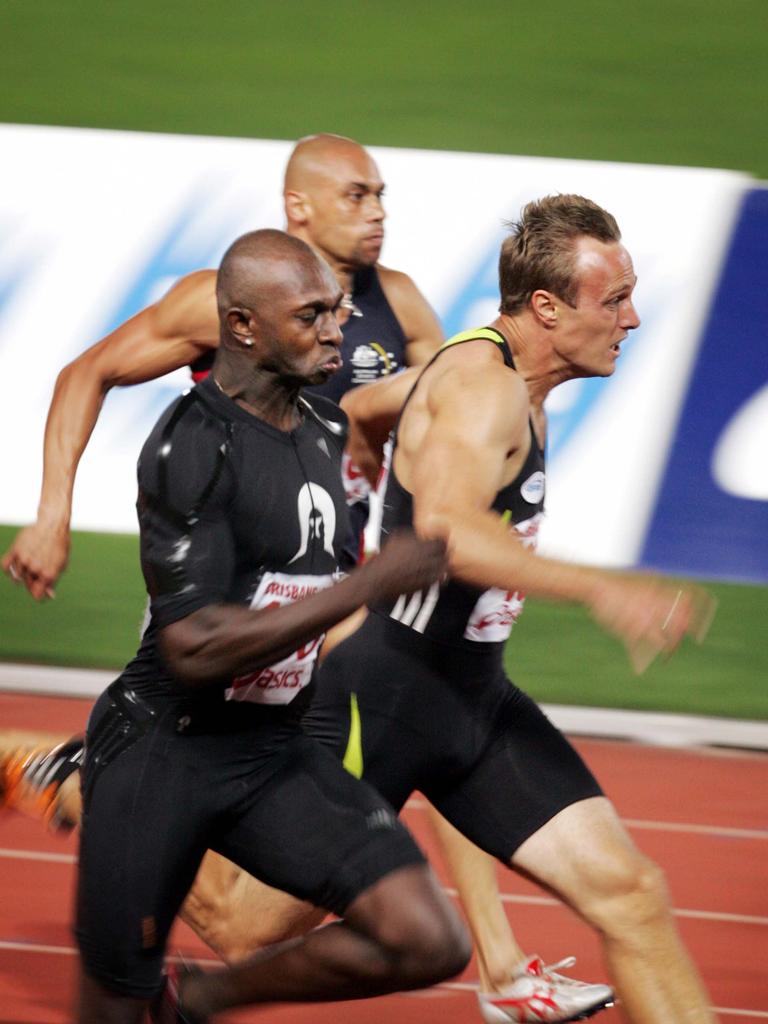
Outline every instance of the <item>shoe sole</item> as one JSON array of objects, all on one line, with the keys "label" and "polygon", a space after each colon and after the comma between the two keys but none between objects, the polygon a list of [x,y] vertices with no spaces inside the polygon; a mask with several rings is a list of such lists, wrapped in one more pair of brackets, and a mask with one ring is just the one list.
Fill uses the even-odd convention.
[{"label": "shoe sole", "polygon": [[570,1022],[575,1022],[585,1020],[590,1018],[599,1012],[615,1005],[615,999],[609,999],[568,1018],[561,1023],[564,1024],[570,1024]]},{"label": "shoe sole", "polygon": [[[586,1020],[605,1009],[609,1008],[615,1005],[615,998],[609,998],[566,1018],[563,1018],[555,1024],[572,1024],[575,1022]],[[503,1010],[499,1010],[506,1018],[508,1024],[515,1024],[510,1017],[507,1016]],[[547,1024],[543,1020],[540,1024]],[[495,1007],[493,1009],[500,1009]]]}]

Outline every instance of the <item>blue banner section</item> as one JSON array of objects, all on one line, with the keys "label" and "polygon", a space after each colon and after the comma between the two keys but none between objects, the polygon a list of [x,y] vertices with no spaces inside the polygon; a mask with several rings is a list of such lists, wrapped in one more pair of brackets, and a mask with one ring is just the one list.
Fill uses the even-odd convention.
[{"label": "blue banner section", "polygon": [[[192,195],[180,205],[178,212],[169,222],[166,231],[159,235],[153,247],[147,247],[146,256],[134,278],[128,280],[125,291],[116,294],[115,306],[94,336],[101,337],[109,334],[131,317],[157,300],[180,278],[198,270],[217,266],[228,244],[242,232],[232,216],[210,225],[204,215],[208,210],[205,194]],[[167,406],[179,393],[179,380],[173,379],[168,384],[155,382],[153,387],[114,389],[107,398],[111,415],[120,418],[119,432],[125,437],[135,437],[139,446],[149,423],[153,423]]]},{"label": "blue banner section", "polygon": [[659,491],[641,559],[643,565],[675,573],[762,582],[768,579],[768,283],[768,187],[746,193],[704,331],[680,421]]}]

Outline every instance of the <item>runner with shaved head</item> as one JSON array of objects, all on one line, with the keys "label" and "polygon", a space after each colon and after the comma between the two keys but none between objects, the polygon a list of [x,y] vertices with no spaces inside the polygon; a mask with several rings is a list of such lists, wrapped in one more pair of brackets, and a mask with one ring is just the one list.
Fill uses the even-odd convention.
[{"label": "runner with shaved head", "polygon": [[385,186],[376,163],[365,149],[351,140],[338,135],[320,134],[301,139],[291,154],[285,172],[284,197],[287,217],[294,234],[311,241],[338,274],[346,274],[349,286],[346,290],[351,295],[354,275],[359,269],[375,265],[378,261],[384,237],[383,222],[385,216],[382,202]]},{"label": "runner with shaved head", "polygon": [[[322,632],[365,603],[431,584],[444,570],[443,544],[403,536],[396,547],[337,582],[338,554],[345,532],[346,507],[339,469],[345,430],[343,413],[327,399],[301,396],[303,385],[324,382],[337,368],[341,335],[335,316],[343,296],[331,269],[302,241],[269,229],[238,238],[223,259],[218,292],[221,343],[210,378],[172,404],[151,433],[138,460],[141,565],[150,598],[150,619],[137,656],[99,699],[89,721],[85,761],[76,931],[83,964],[78,1024],[139,1024],[150,1002],[153,1021],[204,1021],[211,1010],[248,1003],[350,999],[428,985],[458,973],[469,958],[469,945],[455,913],[405,828],[374,790],[345,771],[339,760],[302,731],[300,719]],[[213,990],[192,1003],[183,983],[200,984],[190,976],[162,987],[161,971],[168,932],[207,848],[215,848],[248,872],[344,918],[297,941],[263,950],[256,958],[211,978]]]}]

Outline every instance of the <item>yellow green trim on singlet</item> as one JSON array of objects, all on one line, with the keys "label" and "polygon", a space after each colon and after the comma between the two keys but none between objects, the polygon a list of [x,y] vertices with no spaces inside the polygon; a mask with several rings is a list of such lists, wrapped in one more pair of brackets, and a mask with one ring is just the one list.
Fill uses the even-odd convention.
[{"label": "yellow green trim on singlet", "polygon": [[507,526],[511,521],[512,513],[512,509],[507,509],[502,513],[501,518],[502,522]]},{"label": "yellow green trim on singlet", "polygon": [[361,721],[356,694],[352,693],[350,697],[350,724],[348,742],[343,761],[343,766],[350,774],[359,779],[363,776],[364,765],[363,758]]},{"label": "yellow green trim on singlet", "polygon": [[439,351],[456,344],[471,340],[480,339],[488,340],[500,345],[504,345],[505,341],[499,332],[492,328],[483,327],[471,329],[458,334],[445,341],[440,347]]},{"label": "yellow green trim on singlet", "polygon": [[388,354],[381,344],[372,341],[369,346],[374,349],[380,356],[384,364],[384,374],[390,374],[392,369],[391,362]]}]

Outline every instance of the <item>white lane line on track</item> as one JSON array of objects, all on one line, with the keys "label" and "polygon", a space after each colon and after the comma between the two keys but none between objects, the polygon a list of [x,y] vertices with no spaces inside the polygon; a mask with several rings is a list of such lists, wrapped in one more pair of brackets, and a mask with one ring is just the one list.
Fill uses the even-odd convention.
[{"label": "white lane line on track", "polygon": [[[48,945],[0,940],[0,951],[75,956],[78,951],[73,947]],[[768,1012],[757,1010],[741,1009],[721,1007],[712,1007],[713,1011],[718,1014],[742,1017],[748,1019],[768,1019]],[[479,990],[479,984],[468,982],[445,982],[433,987],[452,991],[473,993]],[[221,966],[221,961],[195,957],[195,963],[204,966]],[[429,995],[429,989],[416,992],[395,993],[400,995],[411,996],[417,995],[422,996]],[[189,962],[189,957],[170,956],[169,960],[177,962]]]},{"label": "white lane line on track", "polygon": [[[678,918],[711,921],[725,923],[744,924],[768,927],[768,916],[746,915],[723,912],[677,908],[673,908],[674,915]],[[557,907],[563,905],[557,900],[552,898],[519,896],[512,894],[500,894],[501,901],[505,903],[527,904],[541,901],[542,905],[551,905]]]},{"label": "white lane line on track", "polygon": [[[675,908],[674,912],[677,917],[683,918],[715,921],[725,923],[732,923],[768,926],[768,917],[764,916],[746,915],[712,911]],[[15,859],[68,864],[75,864],[77,859],[74,854],[61,854],[0,848],[0,859]],[[500,898],[503,903],[534,906],[553,907],[561,907],[561,902],[552,897],[531,895],[501,893]],[[453,888],[445,887],[445,891],[451,896],[457,898],[459,893]]]},{"label": "white lane line on track", "polygon": [[[768,830],[758,829],[747,829],[713,825],[651,820],[622,818],[623,823],[630,828],[717,836],[727,838],[753,839],[763,841],[768,841]],[[411,797],[406,804],[406,810],[426,810],[430,805],[425,799],[418,797]]]},{"label": "white lane line on track", "polygon": [[37,944],[30,942],[17,942],[4,940],[0,940],[0,951],[37,953],[38,954],[65,955],[69,956],[76,955],[77,950],[72,947]]},{"label": "white lane line on track", "polygon": [[76,863],[77,859],[76,855],[72,854],[12,849],[8,848],[0,848],[0,858],[62,863],[71,864]]},{"label": "white lane line on track", "polygon": [[[708,920],[726,923],[757,925],[763,927],[768,925],[768,916],[747,915],[713,911],[673,908],[674,915],[681,918]],[[501,893],[500,898],[503,903],[548,907],[560,907],[564,905],[555,898],[547,896]],[[458,893],[456,889],[444,886],[444,891],[453,898],[458,898]]]},{"label": "white lane line on track", "polygon": [[726,838],[737,838],[761,840],[768,840],[768,830],[735,828],[731,827],[699,824],[629,819],[623,818],[624,824],[631,828],[718,836]]}]

